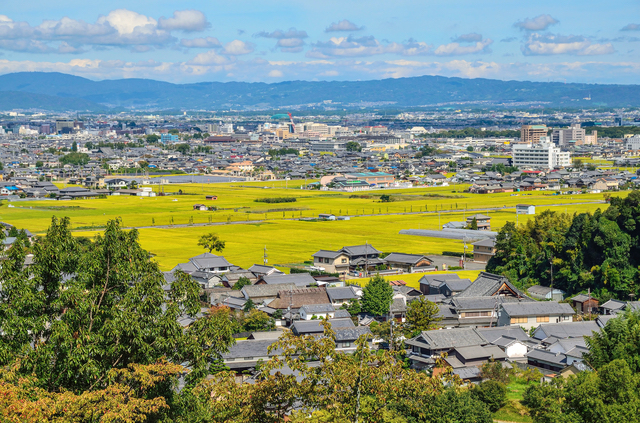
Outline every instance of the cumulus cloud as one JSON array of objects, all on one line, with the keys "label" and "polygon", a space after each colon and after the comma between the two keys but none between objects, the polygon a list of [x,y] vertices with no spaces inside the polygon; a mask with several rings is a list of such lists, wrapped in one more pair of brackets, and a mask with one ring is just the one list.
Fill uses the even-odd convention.
[{"label": "cumulus cloud", "polygon": [[180,39],[180,45],[184,47],[191,48],[220,48],[223,46],[218,39],[214,37],[202,37],[204,38],[186,39]]},{"label": "cumulus cloud", "polygon": [[635,24],[631,23],[621,28],[621,31],[640,31],[640,24]]},{"label": "cumulus cloud", "polygon": [[[40,25],[32,26],[26,22],[17,22],[5,15],[0,15],[0,48],[16,51],[74,53],[85,51],[82,46],[92,46],[97,49],[112,46],[128,47],[133,51],[147,51],[152,47],[168,46],[176,44],[177,39],[171,35],[171,31],[198,31],[210,26],[202,12],[193,10],[175,11],[172,17],[156,19],[127,9],[117,9],[99,17],[94,23],[64,17],[58,20],[44,20]],[[16,40],[13,45],[7,41]]]},{"label": "cumulus cloud", "polygon": [[521,30],[532,31],[539,31],[546,30],[550,26],[559,23],[559,21],[548,14],[543,14],[537,16],[533,18],[527,18],[521,21],[514,23],[514,27],[520,28]]},{"label": "cumulus cloud", "polygon": [[457,42],[442,45],[435,49],[434,54],[440,56],[444,56],[461,55],[483,53],[489,52],[488,48],[493,42],[490,38],[485,40],[476,42],[472,44],[461,44]]},{"label": "cumulus cloud", "polygon": [[273,69],[275,70],[271,70],[268,74],[269,77],[274,78],[280,78],[284,76],[283,72],[281,70]]},{"label": "cumulus cloud", "polygon": [[593,43],[583,36],[575,36],[571,35],[567,36],[549,34],[545,35],[536,34],[532,34],[522,48],[523,54],[527,56],[544,55],[582,55],[586,56],[610,54],[616,51],[611,43],[603,44]]},{"label": "cumulus cloud", "polygon": [[300,31],[295,28],[290,28],[288,31],[278,30],[271,32],[262,31],[253,35],[259,37],[277,39],[276,48],[278,48],[282,51],[295,53],[303,50],[304,43],[304,39],[308,38],[306,31]]},{"label": "cumulus cloud", "polygon": [[467,33],[469,34],[464,34],[459,36],[452,39],[453,42],[478,42],[483,40],[483,36],[481,34],[475,33]]},{"label": "cumulus cloud", "polygon": [[232,55],[232,56],[248,54],[253,52],[255,48],[255,44],[251,43],[244,42],[240,40],[233,40],[225,45],[222,53],[228,55]]},{"label": "cumulus cloud", "polygon": [[352,22],[346,19],[336,22],[335,22],[325,29],[325,32],[332,32],[353,31],[359,31],[365,28],[362,26],[358,26]]},{"label": "cumulus cloud", "polygon": [[190,65],[201,66],[222,65],[230,63],[231,61],[229,58],[218,54],[215,50],[211,50],[197,55],[186,63]]},{"label": "cumulus cloud", "polygon": [[189,32],[203,31],[210,26],[210,25],[205,16],[201,11],[195,10],[184,10],[180,11],[174,11],[172,18],[167,18],[161,17],[158,21],[158,28],[169,31],[178,30]]},{"label": "cumulus cloud", "polygon": [[412,39],[403,44],[399,43],[382,43],[372,36],[355,37],[351,35],[347,37],[332,37],[329,41],[314,43],[314,49],[308,52],[306,56],[316,58],[341,57],[355,57],[370,56],[384,54],[397,54],[409,56],[424,55],[431,52],[432,46],[426,43],[417,41]]}]

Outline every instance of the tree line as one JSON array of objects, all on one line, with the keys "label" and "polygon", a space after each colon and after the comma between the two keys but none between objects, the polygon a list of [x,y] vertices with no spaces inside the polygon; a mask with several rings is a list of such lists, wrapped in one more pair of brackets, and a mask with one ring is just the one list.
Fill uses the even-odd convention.
[{"label": "tree line", "polygon": [[640,191],[631,191],[627,197],[609,197],[610,205],[604,212],[599,209],[592,213],[576,213],[572,215],[548,210],[543,211],[525,224],[517,226],[514,222],[507,222],[496,237],[496,252],[487,265],[487,271],[507,276],[513,283],[522,288],[537,284],[562,289],[570,295],[590,290],[593,296],[603,301],[613,298],[624,300],[637,297],[640,286]]}]

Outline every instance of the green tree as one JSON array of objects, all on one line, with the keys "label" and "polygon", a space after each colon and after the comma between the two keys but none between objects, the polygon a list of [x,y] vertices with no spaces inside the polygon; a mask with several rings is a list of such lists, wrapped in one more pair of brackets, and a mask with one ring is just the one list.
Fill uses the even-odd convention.
[{"label": "green tree", "polygon": [[36,161],[36,165],[35,163],[36,168],[42,168],[44,165],[45,164],[41,161]]},{"label": "green tree", "polygon": [[255,309],[251,309],[245,315],[243,323],[244,330],[249,332],[258,331],[270,330],[275,328],[274,321],[263,311]]},{"label": "green tree", "polygon": [[219,236],[214,233],[210,233],[201,236],[199,240],[198,245],[202,247],[210,253],[214,250],[220,253],[225,247],[225,241],[220,240]]},{"label": "green tree", "polygon": [[249,313],[250,311],[255,309],[256,306],[252,300],[253,299],[248,299],[245,304],[243,308],[243,310],[245,313]]},{"label": "green tree", "polygon": [[507,404],[507,387],[503,383],[492,380],[487,380],[476,386],[471,392],[476,398],[486,404],[491,412],[495,412]]},{"label": "green tree", "polygon": [[182,154],[185,155],[190,151],[190,147],[189,144],[183,143],[184,144],[179,144],[174,148]]},{"label": "green tree", "polygon": [[232,289],[235,290],[240,290],[245,286],[250,285],[252,284],[250,279],[246,277],[243,276],[238,279],[238,281],[233,285]]},{"label": "green tree", "polygon": [[169,291],[163,291],[164,278],[158,266],[139,245],[137,230],[123,231],[118,220],[108,222],[103,235],[98,235],[89,250],[81,250],[71,233],[69,219],[53,220],[48,232],[33,245],[34,265],[24,268],[25,249],[19,238],[8,251],[0,273],[3,282],[0,291],[0,365],[12,367],[18,374],[34,377],[38,386],[51,392],[70,390],[76,393],[104,389],[109,386],[109,376],[113,370],[125,369],[134,364],[146,365],[156,363],[164,358],[175,364],[186,363],[192,370],[186,378],[191,385],[204,378],[233,342],[228,316],[217,314],[198,319],[188,328],[181,327],[177,319],[181,316],[195,317],[200,312],[199,285],[187,274],[178,271]]},{"label": "green tree", "polygon": [[160,140],[160,136],[159,136],[156,134],[149,134],[145,136],[145,138],[147,143],[156,143]]},{"label": "green tree", "polygon": [[468,146],[466,149],[466,151],[471,152],[475,151],[474,150],[473,146]]},{"label": "green tree", "polygon": [[390,195],[386,194],[384,194],[380,196],[380,201],[383,202],[391,202],[391,198]]},{"label": "green tree", "polygon": [[347,142],[345,147],[347,151],[354,152],[358,152],[362,151],[362,147],[361,146],[358,142],[354,141],[350,141],[348,142]]},{"label": "green tree", "polygon": [[476,230],[478,230],[478,226],[476,217],[473,217],[473,218],[470,224],[469,224],[467,229]]},{"label": "green tree", "polygon": [[73,141],[71,150],[72,152],[76,152],[78,151],[77,142],[75,141]]},{"label": "green tree", "polygon": [[574,169],[581,170],[584,168],[584,163],[582,159],[577,158],[573,160],[573,165],[572,165]]},{"label": "green tree", "polygon": [[407,307],[406,323],[405,324],[407,330],[411,337],[416,336],[421,332],[434,329],[438,327],[438,322],[442,320],[442,318],[439,314],[439,307],[434,303],[422,297],[419,298],[410,302]]},{"label": "green tree", "polygon": [[363,290],[363,294],[361,300],[362,310],[377,316],[383,316],[389,313],[391,302],[392,304],[393,290],[389,283],[381,276],[378,274],[371,278]]},{"label": "green tree", "polygon": [[68,164],[70,165],[81,166],[86,165],[90,159],[87,153],[81,153],[73,152],[59,158],[59,162],[64,165]]}]

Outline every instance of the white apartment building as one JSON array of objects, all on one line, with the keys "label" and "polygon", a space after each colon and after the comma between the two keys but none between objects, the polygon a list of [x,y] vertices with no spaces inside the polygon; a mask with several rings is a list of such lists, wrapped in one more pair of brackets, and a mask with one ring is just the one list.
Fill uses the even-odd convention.
[{"label": "white apartment building", "polygon": [[631,137],[627,137],[625,140],[625,149],[628,150],[640,150],[640,135],[638,135]]},{"label": "white apartment building", "polygon": [[556,167],[566,167],[571,166],[572,161],[569,152],[563,152],[553,144],[546,142],[538,144],[519,144],[513,145],[512,153],[513,157],[513,166],[520,168],[528,168],[526,167],[537,168],[552,169]]}]

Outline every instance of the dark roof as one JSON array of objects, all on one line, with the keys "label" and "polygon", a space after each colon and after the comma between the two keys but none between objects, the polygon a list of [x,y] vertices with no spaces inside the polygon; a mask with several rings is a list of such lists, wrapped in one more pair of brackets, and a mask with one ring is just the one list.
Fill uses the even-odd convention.
[{"label": "dark roof", "polygon": [[345,253],[343,252],[332,251],[326,250],[320,250],[311,256],[316,257],[318,257],[334,259]]},{"label": "dark roof", "polygon": [[242,288],[242,290],[248,298],[255,297],[276,297],[281,290],[290,289],[296,290],[296,285],[291,283],[292,284],[274,285],[263,284],[261,285],[247,285]]},{"label": "dark roof", "polygon": [[533,302],[513,303],[506,303],[501,305],[502,309],[511,317],[522,316],[557,315],[572,315],[576,313],[568,303],[560,303],[549,301],[531,301]]},{"label": "dark roof", "polygon": [[492,296],[498,293],[499,290],[504,284],[519,297],[529,298],[516,288],[506,277],[485,272],[481,272],[477,279],[464,291],[457,295],[460,297],[473,297]]},{"label": "dark roof", "polygon": [[410,254],[396,253],[391,253],[383,259],[388,262],[409,264],[414,265],[423,260],[427,260],[431,263],[434,261],[423,255]]},{"label": "dark roof", "polygon": [[352,287],[348,286],[349,287],[334,287],[326,289],[327,294],[332,302],[356,299],[358,298]]},{"label": "dark roof", "polygon": [[348,246],[342,247],[340,251],[346,253],[350,256],[355,256],[377,254],[382,253],[371,245],[367,244],[365,245]]},{"label": "dark roof", "polygon": [[283,274],[285,275],[275,274],[267,276],[263,276],[262,279],[267,285],[287,284],[294,283],[297,287],[302,288],[316,284],[316,280],[308,273],[294,273],[290,274]]},{"label": "dark roof", "polygon": [[[292,323],[291,329],[295,334],[299,335],[315,333],[324,333],[324,327],[320,324],[323,320],[299,320]],[[336,331],[334,330],[341,328],[351,328],[355,326],[350,318],[342,318],[338,319],[328,319],[328,321],[331,325],[332,330]]]},{"label": "dark roof", "polygon": [[533,338],[540,339],[544,339],[548,337],[564,338],[584,336],[591,336],[594,331],[597,332],[601,329],[595,321],[585,321],[581,322],[573,322],[549,324],[542,324],[534,331]]},{"label": "dark roof", "polygon": [[[325,304],[330,302],[325,288],[305,288],[301,289],[296,288],[289,290],[283,290],[279,291],[276,299],[268,305],[270,307],[280,309],[286,309],[290,307],[293,309],[298,309],[304,305],[319,304]],[[264,286],[270,286],[277,287],[283,285],[261,285]]]},{"label": "dark roof", "polygon": [[445,349],[459,347],[487,345],[487,341],[472,328],[458,328],[456,329],[448,329],[428,331],[424,331],[417,337],[407,342],[410,342],[415,340],[426,344],[433,349]]}]

